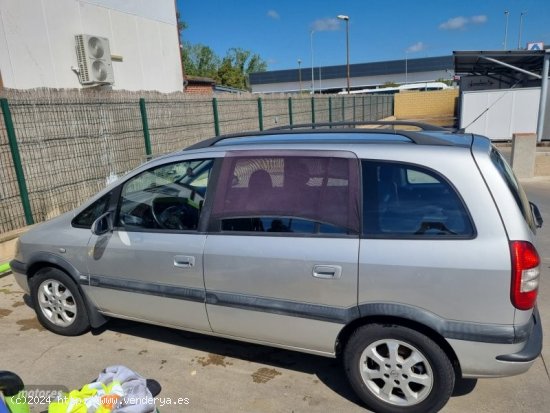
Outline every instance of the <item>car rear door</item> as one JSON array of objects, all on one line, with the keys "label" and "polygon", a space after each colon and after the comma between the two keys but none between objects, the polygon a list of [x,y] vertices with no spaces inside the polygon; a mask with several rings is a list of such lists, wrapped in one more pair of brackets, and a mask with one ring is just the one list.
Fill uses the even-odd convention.
[{"label": "car rear door", "polygon": [[332,353],[338,332],[356,312],[359,238],[359,176],[358,161],[353,153],[341,151],[233,151],[227,153],[222,165],[212,209],[209,232],[205,247],[205,281],[208,317],[214,332],[250,340],[310,350],[315,352]]}]

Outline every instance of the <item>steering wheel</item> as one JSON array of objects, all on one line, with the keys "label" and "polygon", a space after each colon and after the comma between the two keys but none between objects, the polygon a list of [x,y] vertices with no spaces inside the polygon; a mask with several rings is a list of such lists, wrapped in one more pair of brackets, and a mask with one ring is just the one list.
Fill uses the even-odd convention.
[{"label": "steering wheel", "polygon": [[157,210],[158,206],[158,200],[164,198],[158,197],[154,199],[153,198],[151,210],[153,218],[155,222],[160,228],[165,229],[171,229],[184,230],[188,229],[184,224],[184,219],[186,207],[182,204],[176,205],[172,205],[167,207],[159,214]]}]

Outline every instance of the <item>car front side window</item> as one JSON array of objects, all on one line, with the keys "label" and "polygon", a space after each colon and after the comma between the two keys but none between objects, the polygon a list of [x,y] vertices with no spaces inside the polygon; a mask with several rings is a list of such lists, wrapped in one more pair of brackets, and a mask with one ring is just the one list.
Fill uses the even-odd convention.
[{"label": "car front side window", "polygon": [[127,181],[122,188],[118,211],[117,226],[129,231],[153,230],[196,231],[206,196],[207,184],[213,164],[213,159],[205,159],[193,161],[183,161],[159,166],[143,172]]}]

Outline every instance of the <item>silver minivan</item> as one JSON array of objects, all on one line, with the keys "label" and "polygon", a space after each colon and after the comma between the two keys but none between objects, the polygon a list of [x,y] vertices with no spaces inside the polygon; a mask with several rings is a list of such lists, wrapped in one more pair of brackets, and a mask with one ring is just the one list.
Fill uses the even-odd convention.
[{"label": "silver minivan", "polygon": [[18,282],[31,296],[40,323],[53,332],[73,336],[102,325],[111,316],[332,357],[341,357],[351,386],[368,407],[377,412],[435,412],[442,408],[452,393],[456,378],[509,376],[526,372],[542,350],[542,330],[536,306],[540,261],[535,245],[535,229],[543,223],[537,208],[528,200],[505,160],[486,137],[454,133],[430,125],[413,124],[413,130],[399,130],[394,122],[387,128],[333,127],[295,128],[212,138],[180,152],[149,161],[101,191],[81,207],[31,229],[20,238],[17,254],[11,265]]}]

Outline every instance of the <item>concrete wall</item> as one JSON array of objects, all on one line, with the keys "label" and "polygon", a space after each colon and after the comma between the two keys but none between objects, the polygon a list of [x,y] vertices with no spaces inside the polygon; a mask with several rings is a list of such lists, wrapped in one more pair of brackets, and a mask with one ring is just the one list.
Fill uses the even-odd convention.
[{"label": "concrete wall", "polygon": [[140,90],[155,90],[163,92],[183,91],[183,84],[174,0],[0,0],[0,70],[5,88],[27,89],[40,87],[61,88],[81,88],[76,74],[70,68],[77,65],[74,35],[86,34],[108,37],[112,55],[122,55],[123,62],[113,62],[114,80],[113,89]]},{"label": "concrete wall", "polygon": [[458,93],[458,89],[447,89],[438,91],[414,92],[415,91],[397,93],[395,96],[394,111],[394,115],[399,119],[444,118],[451,118],[455,116]]}]

